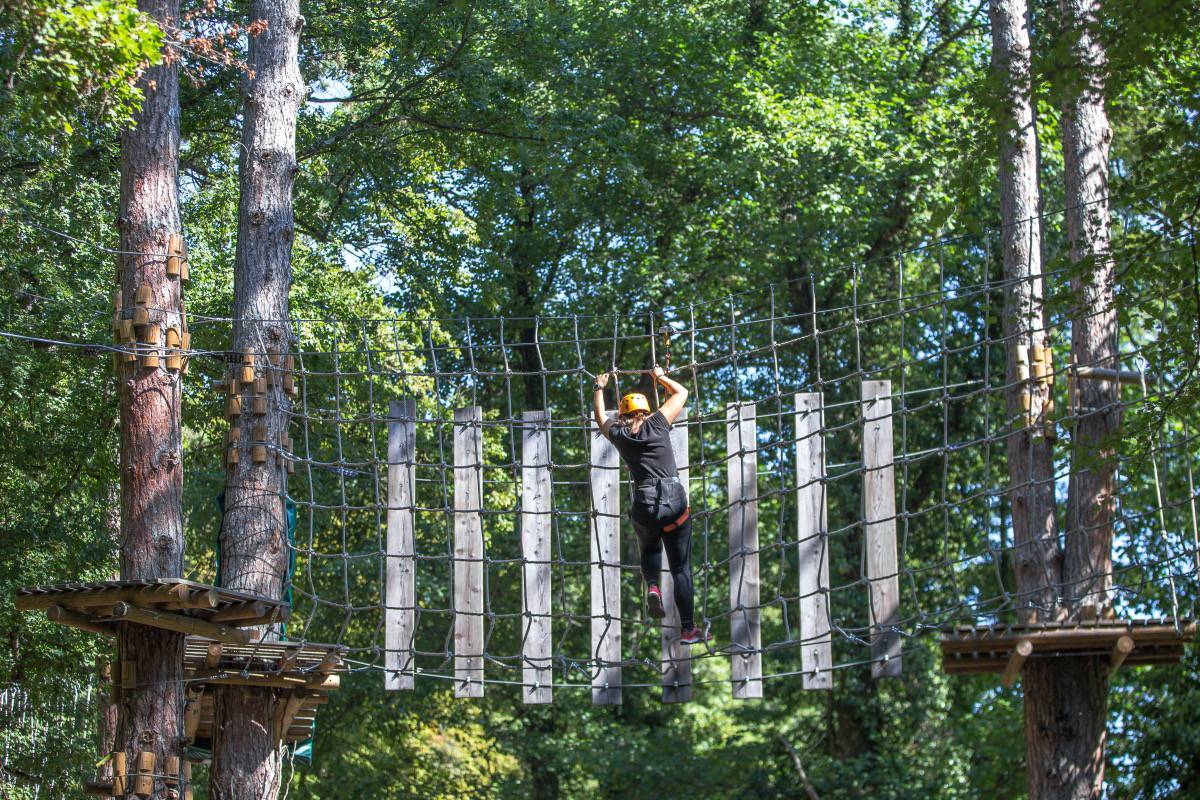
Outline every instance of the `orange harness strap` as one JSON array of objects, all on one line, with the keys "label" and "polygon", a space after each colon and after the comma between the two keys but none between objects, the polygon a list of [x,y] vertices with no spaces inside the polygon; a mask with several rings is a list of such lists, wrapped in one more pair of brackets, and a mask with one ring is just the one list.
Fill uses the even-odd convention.
[{"label": "orange harness strap", "polygon": [[678,528],[687,521],[690,515],[690,504],[678,519],[674,522],[664,526],[663,528],[663,532],[670,532]]}]

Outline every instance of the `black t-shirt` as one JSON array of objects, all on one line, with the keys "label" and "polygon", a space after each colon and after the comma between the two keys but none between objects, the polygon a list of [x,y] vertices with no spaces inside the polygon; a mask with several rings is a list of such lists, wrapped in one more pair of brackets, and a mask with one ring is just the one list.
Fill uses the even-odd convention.
[{"label": "black t-shirt", "polygon": [[631,471],[635,484],[640,484],[650,479],[678,477],[678,472],[670,437],[671,425],[658,410],[645,419],[636,434],[619,421],[614,421],[608,429],[608,436]]}]

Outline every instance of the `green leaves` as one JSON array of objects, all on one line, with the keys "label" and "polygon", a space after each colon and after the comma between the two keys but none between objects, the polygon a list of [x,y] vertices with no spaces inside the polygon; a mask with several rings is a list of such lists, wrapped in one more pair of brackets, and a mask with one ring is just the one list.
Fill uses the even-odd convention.
[{"label": "green leaves", "polygon": [[0,53],[0,76],[5,81],[0,93],[0,113],[13,114],[29,132],[46,137],[60,131],[70,135],[81,121],[91,126],[118,125],[128,122],[140,103],[141,93],[135,82],[146,66],[159,60],[163,32],[127,0],[69,0],[65,2],[25,0],[4,5],[0,23],[6,45]]}]

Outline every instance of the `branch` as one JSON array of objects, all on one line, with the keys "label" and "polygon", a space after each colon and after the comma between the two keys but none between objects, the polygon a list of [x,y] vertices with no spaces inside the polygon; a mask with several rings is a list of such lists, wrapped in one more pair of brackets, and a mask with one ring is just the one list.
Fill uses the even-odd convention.
[{"label": "branch", "polygon": [[801,758],[791,743],[781,733],[778,738],[790,755],[792,760],[809,800],[821,800],[810,781],[802,764]]}]

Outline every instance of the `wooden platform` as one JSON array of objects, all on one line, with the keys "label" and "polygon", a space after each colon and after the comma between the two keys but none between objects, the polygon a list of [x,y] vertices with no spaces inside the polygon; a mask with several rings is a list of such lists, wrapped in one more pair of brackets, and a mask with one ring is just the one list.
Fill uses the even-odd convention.
[{"label": "wooden platform", "polygon": [[233,645],[211,641],[198,637],[189,637],[185,644],[185,672],[189,685],[185,710],[185,738],[199,748],[211,750],[214,719],[213,693],[208,688],[222,685],[263,686],[282,690],[274,723],[277,739],[287,743],[311,739],[317,708],[328,701],[328,694],[340,687],[340,673],[347,671],[343,659],[346,648],[339,645],[278,641]]},{"label": "wooden platform", "polygon": [[967,626],[944,630],[940,640],[944,671],[950,674],[1000,673],[1002,682],[1007,686],[1014,682],[1026,660],[1033,658],[1092,656],[1109,658],[1110,673],[1125,665],[1136,666],[1177,662],[1184,655],[1184,646],[1196,638],[1196,623],[1192,621],[1150,620],[1099,620],[1092,622],[1043,623],[1020,625]]},{"label": "wooden platform", "polygon": [[16,608],[23,611],[44,609],[51,621],[106,635],[115,635],[117,622],[129,622],[171,630],[230,644],[249,644],[253,636],[242,628],[287,621],[291,608],[282,601],[179,579],[72,583],[22,588],[16,593]]}]

